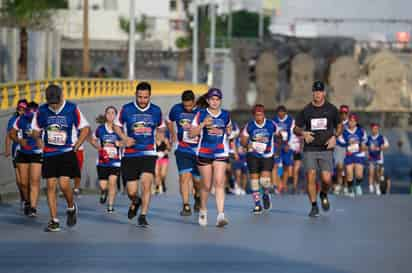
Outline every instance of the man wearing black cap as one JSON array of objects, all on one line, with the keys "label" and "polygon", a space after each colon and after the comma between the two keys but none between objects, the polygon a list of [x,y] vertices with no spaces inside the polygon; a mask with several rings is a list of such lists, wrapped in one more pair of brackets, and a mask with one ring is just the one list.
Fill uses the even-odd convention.
[{"label": "man wearing black cap", "polygon": [[[46,103],[40,106],[32,121],[33,136],[39,140],[41,135],[44,143],[43,151],[44,161],[42,168],[42,174],[43,178],[47,179],[47,197],[51,218],[45,231],[60,231],[60,225],[57,216],[57,208],[56,189],[58,182],[67,202],[67,226],[74,226],[77,222],[77,207],[73,199],[73,193],[70,184],[70,179],[79,173],[77,159],[75,153],[86,139],[89,133],[89,125],[77,105],[64,99],[61,88],[56,85],[51,85],[46,88]],[[73,128],[81,131],[77,140],[74,144],[72,136]]]},{"label": "man wearing black cap", "polygon": [[303,136],[305,141],[304,148],[304,166],[307,177],[308,189],[308,194],[312,207],[309,217],[319,217],[319,209],[317,204],[316,187],[316,170],[320,168],[322,185],[320,195],[321,204],[324,211],[328,211],[330,206],[327,195],[331,181],[331,174],[333,170],[333,152],[336,142],[336,137],[341,134],[342,129],[337,108],[332,104],[326,101],[325,88],[323,82],[317,81],[313,83],[313,99],[298,115],[295,122],[294,133]]}]

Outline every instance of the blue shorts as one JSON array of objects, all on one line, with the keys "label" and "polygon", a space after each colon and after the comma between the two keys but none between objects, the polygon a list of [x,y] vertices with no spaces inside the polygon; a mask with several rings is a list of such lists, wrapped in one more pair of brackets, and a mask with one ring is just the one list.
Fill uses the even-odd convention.
[{"label": "blue shorts", "polygon": [[180,175],[184,173],[190,173],[196,178],[200,178],[200,174],[197,165],[196,159],[196,155],[176,150],[175,152],[176,162],[179,174]]},{"label": "blue shorts", "polygon": [[347,165],[356,164],[360,164],[364,165],[365,163],[365,157],[353,156],[346,156],[344,160],[344,164],[345,166]]},{"label": "blue shorts", "polygon": [[294,161],[293,158],[294,155],[292,150],[290,148],[287,152],[282,149],[280,156],[280,159],[282,163],[282,165],[286,167],[293,166]]}]

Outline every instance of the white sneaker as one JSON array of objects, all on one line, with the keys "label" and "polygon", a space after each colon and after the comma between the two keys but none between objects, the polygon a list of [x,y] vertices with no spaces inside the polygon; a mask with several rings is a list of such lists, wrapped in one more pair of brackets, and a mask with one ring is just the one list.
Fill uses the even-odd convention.
[{"label": "white sneaker", "polygon": [[238,196],[241,195],[241,189],[239,187],[235,187],[234,194]]},{"label": "white sneaker", "polygon": [[246,191],[242,189],[241,188],[241,193],[242,197],[244,195],[246,195]]},{"label": "white sneaker", "polygon": [[372,194],[374,193],[374,188],[375,190],[374,185],[370,184],[369,187],[369,193]]},{"label": "white sneaker", "polygon": [[216,226],[219,227],[223,227],[227,225],[228,224],[228,220],[225,218],[224,213],[219,213],[217,217],[217,219]]},{"label": "white sneaker", "polygon": [[379,196],[381,195],[381,192],[379,184],[376,184],[375,187],[376,191],[376,195]]},{"label": "white sneaker", "polygon": [[199,215],[198,222],[200,226],[204,226],[204,227],[208,225],[207,216],[207,211],[202,211],[202,209],[199,213]]},{"label": "white sneaker", "polygon": [[358,186],[355,186],[355,192],[357,196],[359,196],[363,195],[363,193],[362,189],[360,185],[356,185]]},{"label": "white sneaker", "polygon": [[344,187],[343,190],[344,197],[345,196],[350,196],[348,195],[349,193],[348,187]]},{"label": "white sneaker", "polygon": [[334,194],[337,195],[339,195],[340,194],[342,189],[341,185],[336,185],[334,190]]}]

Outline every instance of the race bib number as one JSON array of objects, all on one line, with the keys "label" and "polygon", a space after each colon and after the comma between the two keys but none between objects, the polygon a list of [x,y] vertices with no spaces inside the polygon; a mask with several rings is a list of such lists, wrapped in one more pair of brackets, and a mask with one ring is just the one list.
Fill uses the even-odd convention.
[{"label": "race bib number", "polygon": [[357,143],[353,143],[355,144],[351,144],[348,146],[348,150],[350,153],[354,153],[359,152],[359,144]]},{"label": "race bib number", "polygon": [[66,143],[67,137],[67,133],[64,131],[49,131],[51,130],[47,131],[48,141],[49,144],[59,146],[64,146]]},{"label": "race bib number", "polygon": [[263,154],[265,152],[267,145],[266,143],[256,142],[252,142],[252,146],[255,151],[261,154]]},{"label": "race bib number", "polygon": [[283,141],[287,141],[288,137],[288,133],[286,131],[282,130],[280,133],[282,140]]},{"label": "race bib number", "polygon": [[109,156],[109,158],[113,159],[118,157],[118,151],[116,147],[106,147],[108,146],[104,147],[104,149],[107,153]]},{"label": "race bib number", "polygon": [[190,144],[197,144],[198,142],[198,137],[190,137],[190,135],[189,131],[184,131],[183,134],[183,141]]},{"label": "race bib number", "polygon": [[311,131],[324,130],[328,129],[327,128],[327,118],[313,118],[315,119],[311,119]]}]

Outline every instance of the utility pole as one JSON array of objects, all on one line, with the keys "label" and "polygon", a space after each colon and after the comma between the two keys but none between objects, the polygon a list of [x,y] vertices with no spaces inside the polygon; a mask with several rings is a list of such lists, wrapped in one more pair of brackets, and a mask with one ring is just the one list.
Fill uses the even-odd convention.
[{"label": "utility pole", "polygon": [[84,77],[90,76],[89,75],[90,70],[89,49],[89,0],[84,0],[83,3],[83,57],[83,63],[82,72]]},{"label": "utility pole", "polygon": [[208,84],[209,86],[213,86],[214,74],[214,68],[215,48],[216,27],[216,9],[214,0],[211,0],[210,4],[211,20],[210,44],[209,49],[209,67],[208,80]]},{"label": "utility pole", "polygon": [[129,64],[129,80],[134,80],[135,76],[135,0],[130,0],[130,9],[129,30],[129,56],[128,60]]},{"label": "utility pole", "polygon": [[259,41],[262,42],[263,42],[264,30],[264,0],[260,0],[259,20],[259,31],[258,29],[259,37]]},{"label": "utility pole", "polygon": [[193,3],[194,15],[193,19],[192,34],[192,67],[193,65],[192,72],[192,83],[196,84],[197,82],[198,84],[198,5],[197,0],[194,0]]},{"label": "utility pole", "polygon": [[228,37],[228,38],[229,43],[232,39],[233,20],[232,15],[232,0],[228,0],[228,31],[227,29]]}]

